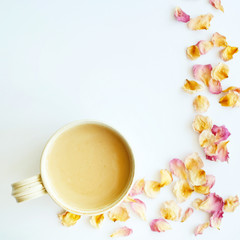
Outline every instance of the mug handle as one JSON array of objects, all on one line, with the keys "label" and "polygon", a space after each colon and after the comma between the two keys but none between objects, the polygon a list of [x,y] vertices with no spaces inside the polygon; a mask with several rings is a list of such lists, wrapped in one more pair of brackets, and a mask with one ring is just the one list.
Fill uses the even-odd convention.
[{"label": "mug handle", "polygon": [[40,174],[18,182],[12,184],[12,196],[15,197],[16,201],[19,202],[27,201],[32,199],[37,198],[47,193],[42,181],[41,175]]}]

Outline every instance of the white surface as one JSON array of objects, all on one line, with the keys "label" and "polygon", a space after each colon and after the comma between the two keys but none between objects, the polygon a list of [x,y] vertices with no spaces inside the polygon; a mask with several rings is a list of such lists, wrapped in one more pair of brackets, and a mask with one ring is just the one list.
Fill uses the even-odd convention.
[{"label": "white surface", "polygon": [[[126,225],[133,228],[134,232],[128,239],[194,239],[193,230],[196,225],[206,220],[206,214],[197,211],[186,223],[171,223],[173,230],[165,233],[151,233],[147,222],[142,221],[133,214],[130,220],[125,223],[113,223],[106,219],[101,230],[95,230],[88,224],[88,218],[83,217],[74,227],[68,228],[61,226],[56,215],[62,210],[47,196],[25,203],[17,204],[11,196],[11,183],[39,173],[39,161],[42,149],[53,132],[70,121],[81,119],[93,119],[110,124],[126,136],[134,151],[137,165],[137,178],[158,179],[159,169],[167,167],[168,161],[175,157],[183,158],[194,150],[203,154],[197,142],[197,135],[190,127],[195,114],[192,107],[193,97],[180,90],[185,78],[192,78],[191,71],[192,62],[186,59],[185,48],[201,39],[207,39],[216,31],[226,35],[230,44],[240,46],[240,32],[237,28],[239,14],[240,2],[235,0],[223,0],[225,13],[216,10],[205,0],[179,0],[165,1],[161,0],[115,1],[44,1],[0,1],[1,54],[0,63],[1,92],[0,96],[1,122],[0,140],[1,148],[1,165],[0,176],[1,198],[0,239],[109,239],[109,234],[120,226]],[[225,124],[232,133],[229,146],[230,154],[230,164],[205,161],[205,169],[216,176],[217,180],[213,190],[224,197],[240,193],[239,185],[240,153],[239,143],[240,129],[239,123],[240,109],[224,109],[217,103],[219,96],[210,96],[205,90],[202,95],[208,96],[211,102],[207,115],[211,116],[216,124]],[[185,24],[176,22],[173,17],[173,8],[178,5],[193,16],[209,12],[214,13],[211,30],[194,32],[188,30]],[[208,229],[199,239],[212,240],[239,239],[240,229],[238,225],[240,208],[234,214],[226,213],[222,222],[221,230]],[[148,210],[148,221],[159,216],[160,202],[174,198],[169,188],[164,188],[155,201],[140,197],[146,202]],[[239,69],[240,53],[230,63],[230,78],[223,83],[224,87],[232,85],[239,85]],[[216,64],[220,61],[216,49],[194,62]],[[184,210],[197,195],[193,195],[191,200],[181,205]]]}]

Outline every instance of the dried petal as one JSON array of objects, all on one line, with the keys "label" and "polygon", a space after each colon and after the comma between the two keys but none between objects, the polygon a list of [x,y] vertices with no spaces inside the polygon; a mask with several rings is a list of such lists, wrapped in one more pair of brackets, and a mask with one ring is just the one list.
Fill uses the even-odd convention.
[{"label": "dried petal", "polygon": [[235,196],[231,196],[224,201],[224,211],[227,212],[234,212],[235,210],[239,205],[239,199],[237,195]]},{"label": "dried petal", "polygon": [[209,117],[201,115],[196,115],[196,116],[193,122],[192,126],[194,130],[195,131],[199,133],[200,133],[205,130],[213,128],[212,127],[212,121]]},{"label": "dried petal", "polygon": [[188,170],[193,170],[202,168],[204,165],[202,160],[197,152],[193,153],[187,157],[186,157],[185,161],[185,165]]},{"label": "dried petal", "polygon": [[128,203],[135,202],[135,199],[128,195],[124,200],[124,202]]},{"label": "dried petal", "polygon": [[193,75],[195,79],[201,81],[207,86],[209,85],[209,82],[211,78],[212,65],[210,64],[204,65],[196,64],[195,66],[194,64],[192,71],[193,69]]},{"label": "dried petal", "polygon": [[184,12],[181,8],[177,7],[176,6],[174,15],[177,21],[183,22],[185,23],[189,21],[190,20],[190,16]]},{"label": "dried petal", "polygon": [[220,52],[220,56],[222,60],[227,61],[231,60],[233,57],[233,55],[237,53],[238,51],[238,47],[226,46],[228,47],[226,47],[222,50]]},{"label": "dried petal", "polygon": [[201,53],[200,55],[200,51],[198,47],[199,46],[193,45],[189,47],[188,47],[186,51],[187,57],[192,60],[195,60],[200,57]]},{"label": "dried petal", "polygon": [[207,222],[208,223],[201,224],[197,226],[194,232],[195,236],[200,235],[198,234],[203,234],[203,231],[207,228],[208,228],[210,224]]},{"label": "dried petal", "polygon": [[200,194],[208,195],[210,192],[210,187],[205,185],[200,185],[202,186],[194,186],[194,191]]},{"label": "dried petal", "polygon": [[190,170],[189,173],[189,177],[191,182],[193,186],[199,186],[205,184],[207,180],[206,178],[206,174],[204,170],[202,169],[193,169],[195,170]]},{"label": "dried petal", "polygon": [[227,78],[228,78],[229,72],[229,68],[226,64],[222,63],[219,63],[217,66],[212,69],[211,75],[213,79],[221,81]]},{"label": "dried petal", "polygon": [[122,227],[115,231],[109,236],[111,237],[115,237],[130,236],[128,235],[132,234],[133,230],[125,226],[123,227]]},{"label": "dried petal", "polygon": [[209,147],[207,146],[211,145],[215,143],[215,135],[210,131],[212,130],[207,129],[209,130],[204,130],[199,136],[199,143],[201,147]]},{"label": "dried petal", "polygon": [[235,91],[230,91],[220,99],[219,102],[222,106],[227,107],[239,107],[240,105],[240,94]]},{"label": "dried petal", "polygon": [[190,186],[186,180],[180,180],[176,182],[173,188],[173,192],[179,202],[183,202],[184,201],[191,196],[191,195],[193,191],[193,190]]},{"label": "dried petal", "polygon": [[138,199],[135,199],[135,202],[132,202],[130,203],[131,207],[135,213],[136,213],[144,220],[146,220],[146,206],[144,202]]},{"label": "dried petal", "polygon": [[[213,161],[217,161],[218,160],[222,162],[228,162],[229,158],[229,153],[227,149],[227,145],[229,141],[225,141],[227,142],[220,142],[218,145],[214,144],[210,145],[206,148],[204,150],[206,154],[206,158],[209,160]],[[211,149],[212,147],[212,151]]]},{"label": "dried petal", "polygon": [[186,79],[186,80],[183,87],[182,87],[184,91],[191,94],[196,92],[199,91],[203,90],[203,86],[195,81],[190,81]]},{"label": "dried petal", "polygon": [[208,100],[205,96],[200,95],[196,96],[196,97],[193,102],[193,106],[196,112],[203,113],[201,112],[206,112],[208,109],[210,104]]},{"label": "dried petal", "polygon": [[206,175],[206,184],[204,184],[204,186],[208,186],[210,189],[214,186],[215,182],[215,176],[211,175]]},{"label": "dried petal", "polygon": [[66,211],[63,213],[58,215],[58,216],[61,221],[62,225],[70,227],[68,226],[72,226],[75,225],[77,221],[82,217],[79,215],[74,214],[67,211]]},{"label": "dried petal", "polygon": [[108,212],[108,215],[109,219],[113,221],[113,222],[120,221],[127,221],[129,218],[129,214],[126,208],[120,205],[120,206],[115,207],[115,208]]},{"label": "dried petal", "polygon": [[223,92],[227,92],[231,91],[236,92],[240,94],[240,88],[238,87],[231,86],[231,87],[226,88],[228,89],[223,90]]},{"label": "dried petal", "polygon": [[217,144],[221,142],[222,141],[228,140],[227,139],[231,134],[228,130],[224,125],[219,127],[220,126],[214,125],[213,126],[211,132],[212,130],[212,132],[215,136],[215,143]]},{"label": "dried petal", "polygon": [[190,208],[187,209],[184,214],[181,220],[181,222],[184,222],[193,214],[194,210],[194,209],[190,207]]},{"label": "dried petal", "polygon": [[211,14],[204,14],[206,15],[201,15],[197,17],[190,19],[190,22],[189,20],[188,25],[189,29],[194,30],[200,30],[204,29],[206,30],[210,27],[210,23],[213,17],[213,15]]},{"label": "dried petal", "polygon": [[224,9],[221,3],[221,0],[209,0],[210,4],[217,9],[222,10],[220,11],[224,12]]},{"label": "dried petal", "polygon": [[208,89],[209,87],[209,92],[213,94],[220,94],[222,91],[222,86],[220,81],[218,80],[212,79],[211,78],[209,82],[209,86]]},{"label": "dried petal", "polygon": [[223,200],[220,196],[215,193],[210,193],[204,200],[201,204],[200,203],[199,209],[209,213],[212,214],[216,212],[221,212],[223,209],[224,204]]},{"label": "dried petal", "polygon": [[145,189],[145,194],[150,198],[155,198],[160,191],[161,187],[161,184],[159,182],[155,181],[146,181],[144,191]]},{"label": "dried petal", "polygon": [[150,227],[152,231],[161,232],[165,232],[166,230],[170,230],[171,228],[170,224],[164,219],[153,219],[150,223]]},{"label": "dried petal", "polygon": [[100,227],[102,222],[103,222],[104,218],[104,214],[99,214],[101,215],[92,216],[90,220],[91,225],[96,228],[99,228]]},{"label": "dried petal", "polygon": [[214,33],[212,37],[212,41],[215,47],[224,47],[228,46],[228,44],[226,40],[226,37],[222,35],[217,32],[215,33]]},{"label": "dried petal", "polygon": [[173,174],[181,179],[187,179],[187,173],[184,163],[179,159],[172,159],[169,163],[170,170],[172,173]]},{"label": "dried petal", "polygon": [[144,179],[140,179],[136,181],[129,194],[129,196],[130,196],[132,197],[140,194],[143,193],[145,184],[145,180]]},{"label": "dried petal", "polygon": [[199,50],[201,55],[203,55],[210,51],[213,47],[213,45],[212,41],[200,40],[202,41],[200,41],[195,45],[197,46]]},{"label": "dried petal", "polygon": [[160,183],[161,187],[167,186],[167,185],[171,184],[173,180],[172,175],[172,173],[166,169],[161,169],[163,170],[160,170],[161,179]]},{"label": "dried petal", "polygon": [[181,207],[179,207],[175,201],[171,200],[172,201],[165,201],[163,204],[163,205],[160,210],[161,214],[163,218],[169,220],[176,221],[180,218],[181,214]]},{"label": "dried petal", "polygon": [[199,208],[201,204],[203,201],[202,199],[198,198],[197,198],[193,201],[192,205],[195,209],[199,210]]},{"label": "dried petal", "polygon": [[213,228],[221,229],[220,228],[221,221],[223,217],[223,213],[225,212],[221,211],[218,211],[214,213],[213,213],[210,218],[210,226]]}]

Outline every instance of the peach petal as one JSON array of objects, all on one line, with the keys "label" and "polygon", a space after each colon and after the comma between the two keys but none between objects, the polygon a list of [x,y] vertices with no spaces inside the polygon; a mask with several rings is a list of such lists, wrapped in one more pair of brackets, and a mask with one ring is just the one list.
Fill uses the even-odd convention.
[{"label": "peach petal", "polygon": [[227,47],[228,45],[227,40],[226,42],[226,37],[222,35],[217,32],[215,33],[214,33],[212,37],[212,41],[215,47]]},{"label": "peach petal", "polygon": [[220,58],[225,61],[229,61],[229,60],[233,59],[233,55],[237,53],[238,51],[238,47],[226,46],[228,47],[226,47],[220,51]]},{"label": "peach petal", "polygon": [[132,202],[130,203],[131,207],[136,214],[140,216],[140,218],[143,218],[141,219],[146,220],[146,206],[144,202],[138,199],[134,199],[135,201],[136,202]]},{"label": "peach petal", "polygon": [[207,195],[210,193],[210,187],[208,186],[203,185],[199,186],[194,186],[194,191],[200,194]]},{"label": "peach petal", "polygon": [[169,163],[170,170],[172,174],[173,174],[181,179],[187,179],[187,173],[184,163],[179,159],[172,159]]},{"label": "peach petal", "polygon": [[215,182],[215,176],[211,175],[206,175],[206,184],[204,184],[204,186],[208,186],[210,189],[214,186]]},{"label": "peach petal", "polygon": [[192,124],[192,126],[194,130],[195,131],[199,133],[200,133],[205,130],[213,128],[212,127],[212,121],[209,117],[201,115],[196,115],[196,116]]},{"label": "peach petal", "polygon": [[231,87],[226,88],[228,89],[223,90],[223,92],[227,92],[231,91],[236,92],[240,94],[240,88],[238,87],[231,86]]},{"label": "peach petal", "polygon": [[163,170],[160,170],[161,181],[160,182],[161,187],[167,186],[167,185],[171,184],[173,180],[172,175],[172,173],[166,169],[161,169]]},{"label": "peach petal", "polygon": [[212,41],[200,40],[202,41],[200,41],[195,45],[197,46],[199,50],[201,55],[204,55],[208,52],[213,48],[213,44]]},{"label": "peach petal", "polygon": [[190,19],[190,21],[188,23],[188,28],[191,30],[206,30],[210,27],[210,23],[213,17],[213,15],[211,14],[204,14],[206,15],[201,15],[197,17]]},{"label": "peach petal", "polygon": [[145,180],[144,179],[140,179],[136,181],[131,190],[129,194],[130,197],[132,197],[140,194],[143,193],[145,184]]},{"label": "peach petal", "polygon": [[222,212],[224,204],[223,200],[220,196],[215,193],[210,193],[203,201],[200,205],[199,208],[201,210],[207,212],[211,214],[218,212]]},{"label": "peach petal", "polygon": [[67,211],[66,211],[63,213],[58,215],[58,216],[61,221],[62,225],[67,226],[67,227],[75,225],[77,221],[82,217],[79,215],[74,214]]},{"label": "peach petal", "polygon": [[170,230],[171,228],[170,224],[164,219],[160,219],[162,218],[158,219],[153,219],[150,223],[150,227],[152,231],[159,232],[165,232],[166,230]]},{"label": "peach petal", "polygon": [[193,191],[193,190],[190,186],[186,180],[182,179],[178,181],[177,181],[174,186],[173,188],[173,192],[176,197],[178,201],[178,202],[182,202],[186,200],[186,199],[190,197]]},{"label": "peach petal", "polygon": [[199,143],[201,147],[209,147],[207,146],[211,145],[215,143],[215,136],[209,128],[208,130],[206,130],[202,131],[202,132],[199,136]]},{"label": "peach petal", "polygon": [[217,9],[222,10],[220,11],[224,12],[224,9],[221,3],[221,0],[209,0],[210,4]]},{"label": "peach petal", "polygon": [[209,107],[210,104],[208,100],[205,96],[199,95],[197,96],[196,96],[193,102],[193,106],[196,112],[202,113],[207,111]]},{"label": "peach petal", "polygon": [[190,207],[190,208],[187,209],[184,214],[181,220],[181,222],[184,222],[193,214],[194,210],[194,209]]},{"label": "peach petal", "polygon": [[208,228],[210,224],[207,222],[208,223],[201,224],[196,227],[194,232],[195,236],[202,234],[203,234],[203,231],[207,228]]},{"label": "peach petal", "polygon": [[159,182],[155,181],[146,181],[144,190],[146,195],[150,198],[155,198],[160,191],[161,187],[161,184]]},{"label": "peach petal", "polygon": [[122,227],[113,232],[110,236],[111,237],[119,237],[128,236],[132,234],[133,232],[133,230],[125,226],[123,227]]},{"label": "peach petal", "polygon": [[202,169],[194,169],[189,171],[189,175],[190,181],[193,186],[199,186],[205,184],[207,180],[206,178],[206,174],[204,170]]},{"label": "peach petal", "polygon": [[195,79],[201,81],[207,86],[209,85],[209,82],[211,78],[212,65],[211,64],[203,65],[198,64],[194,65],[192,69],[193,71],[193,75]]},{"label": "peach petal", "polygon": [[179,220],[179,219],[181,215],[181,207],[179,207],[175,201],[171,200],[172,201],[166,201],[164,202],[162,207],[160,209],[161,214],[164,219],[175,221]]},{"label": "peach petal", "polygon": [[202,160],[197,152],[195,152],[185,158],[185,166],[187,170],[191,170],[198,169],[202,168],[204,165]]},{"label": "peach petal", "polygon": [[195,209],[199,210],[199,208],[201,204],[203,201],[202,199],[198,198],[197,198],[192,202],[192,205]]},{"label": "peach petal", "polygon": [[101,215],[92,216],[90,220],[91,225],[96,228],[99,228],[101,225],[104,219],[104,214],[99,214]]},{"label": "peach petal", "polygon": [[212,79],[211,78],[209,82],[209,86],[208,89],[209,87],[209,92],[213,94],[220,94],[222,91],[222,86],[220,81],[218,80]]},{"label": "peach petal", "polygon": [[224,141],[226,142],[221,142],[217,145],[210,145],[210,147],[215,146],[213,149],[217,152],[211,154],[211,151],[209,151],[208,147],[204,149],[205,153],[206,153],[206,157],[208,160],[215,161],[220,160],[218,161],[224,162],[228,162],[229,158],[229,153],[227,149],[227,145],[229,141]]},{"label": "peach petal", "polygon": [[113,221],[114,222],[119,221],[123,221],[123,222],[128,220],[129,219],[129,215],[128,210],[124,207],[120,205],[120,206],[115,207],[115,208],[108,212],[108,215],[109,219]]},{"label": "peach petal", "polygon": [[182,88],[183,88],[184,91],[191,94],[196,93],[198,91],[199,91],[203,90],[203,86],[195,81],[190,81],[186,79],[186,80]]},{"label": "peach petal", "polygon": [[184,12],[181,8],[177,7],[175,9],[174,15],[177,21],[183,22],[185,23],[189,21],[190,20],[190,16]]},{"label": "peach petal", "polygon": [[234,91],[230,91],[220,99],[219,102],[222,106],[227,107],[239,107],[240,105],[240,94],[238,92]]},{"label": "peach petal", "polygon": [[186,51],[187,57],[191,60],[195,60],[200,57],[201,53],[200,55],[200,51],[198,47],[199,46],[193,45],[189,47],[188,47]]},{"label": "peach petal", "polygon": [[222,63],[219,63],[217,66],[212,69],[211,75],[213,79],[221,81],[227,78],[228,78],[229,74],[229,68],[226,64]]},{"label": "peach petal", "polygon": [[211,132],[212,130],[212,132],[215,136],[215,143],[217,144],[228,139],[228,138],[231,134],[228,130],[224,125],[222,126],[213,125]]},{"label": "peach petal", "polygon": [[239,199],[237,195],[235,196],[231,196],[226,199],[225,198],[224,205],[224,211],[227,212],[234,212],[235,210],[239,205]]}]

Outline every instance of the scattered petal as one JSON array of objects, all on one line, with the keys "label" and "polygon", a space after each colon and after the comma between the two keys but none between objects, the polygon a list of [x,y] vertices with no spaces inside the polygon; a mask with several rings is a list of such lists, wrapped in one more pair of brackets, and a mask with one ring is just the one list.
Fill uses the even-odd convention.
[{"label": "scattered petal", "polygon": [[201,55],[203,55],[210,51],[213,47],[213,45],[212,41],[200,40],[202,41],[200,41],[195,45],[197,46],[199,50]]},{"label": "scattered petal", "polygon": [[193,75],[195,79],[201,81],[207,86],[209,85],[209,82],[211,78],[212,65],[210,64],[204,65],[196,64],[195,66],[194,64],[192,71],[193,69]]},{"label": "scattered petal", "polygon": [[133,230],[125,226],[123,227],[122,227],[117,230],[110,235],[110,237],[115,237],[130,236],[128,235],[132,234]]},{"label": "scattered petal", "polygon": [[173,188],[173,192],[179,202],[183,202],[184,201],[191,196],[191,195],[193,191],[193,190],[190,186],[186,180],[180,179],[182,180],[177,181],[174,186]]},{"label": "scattered petal", "polygon": [[210,193],[210,187],[208,186],[203,185],[199,186],[194,186],[194,191],[200,194],[207,195]]},{"label": "scattered petal", "polygon": [[120,206],[115,207],[115,208],[108,212],[108,215],[109,219],[113,221],[114,222],[119,221],[123,221],[123,222],[128,220],[129,218],[129,214],[126,208],[120,205]]},{"label": "scattered petal", "polygon": [[165,232],[166,230],[170,230],[171,228],[170,224],[164,219],[153,219],[150,223],[150,227],[152,231],[161,232]]},{"label": "scattered petal", "polygon": [[124,200],[124,202],[128,203],[135,202],[135,199],[128,195]]},{"label": "scattered petal", "polygon": [[92,216],[90,220],[91,225],[96,228],[99,228],[101,225],[104,219],[104,214],[99,214],[101,215]]},{"label": "scattered petal", "polygon": [[202,113],[207,111],[209,107],[210,104],[208,100],[205,96],[199,95],[197,96],[196,97],[193,102],[193,106],[196,112]]},{"label": "scattered petal", "polygon": [[204,184],[204,186],[208,186],[210,189],[214,186],[215,182],[215,176],[211,175],[206,175],[206,184]]},{"label": "scattered petal", "polygon": [[210,224],[207,222],[208,223],[201,224],[197,226],[194,232],[195,236],[200,235],[198,234],[203,234],[203,231],[207,228],[208,228]]},{"label": "scattered petal", "polygon": [[201,53],[200,55],[200,51],[198,47],[199,46],[193,45],[189,47],[188,47],[186,51],[187,57],[191,60],[195,60],[200,57]]},{"label": "scattered petal", "polygon": [[183,87],[182,87],[185,92],[192,94],[198,92],[196,91],[200,91],[203,90],[203,86],[195,81],[190,81],[186,79],[186,80]]},{"label": "scattered petal", "polygon": [[184,163],[179,159],[172,159],[169,163],[170,170],[172,173],[173,174],[181,179],[187,179],[187,173]]},{"label": "scattered petal", "polygon": [[228,47],[226,47],[222,50],[220,52],[220,56],[222,60],[227,61],[231,60],[233,57],[233,55],[237,53],[238,51],[238,47],[226,46]]},{"label": "scattered petal", "polygon": [[190,20],[190,16],[184,12],[181,8],[177,7],[176,9],[175,7],[175,11],[174,15],[177,21],[183,22],[185,23],[189,21]]},{"label": "scattered petal", "polygon": [[222,92],[222,88],[221,81],[213,79],[210,79],[209,83],[209,87],[207,88],[209,88],[209,92],[213,94],[220,94]]},{"label": "scattered petal", "polygon": [[222,10],[220,11],[224,12],[224,9],[221,3],[221,0],[209,0],[210,4],[217,9]]},{"label": "scattered petal", "polygon": [[198,198],[197,198],[193,201],[192,205],[195,209],[199,210],[199,208],[201,204],[203,201],[202,199]]},{"label": "scattered petal", "polygon": [[206,174],[204,170],[202,169],[194,169],[189,171],[189,175],[190,181],[193,186],[199,186],[205,184],[207,180],[206,178]]},{"label": "scattered petal", "polygon": [[231,91],[236,92],[240,94],[240,88],[238,87],[231,86],[231,87],[226,88],[228,89],[223,90],[223,92],[227,92]]},{"label": "scattered petal", "polygon": [[161,187],[161,184],[159,182],[155,181],[146,181],[144,191],[145,189],[145,194],[150,198],[155,198],[160,191]]},{"label": "scattered petal", "polygon": [[187,209],[184,214],[181,220],[181,222],[184,222],[193,214],[194,210],[194,209],[190,207],[190,208]]},{"label": "scattered petal", "polygon": [[202,160],[197,152],[193,153],[190,155],[186,157],[185,162],[185,167],[189,170],[193,170],[202,168],[204,165]]},{"label": "scattered petal", "polygon": [[218,211],[214,213],[213,213],[210,218],[210,226],[213,228],[221,229],[220,228],[221,221],[223,217],[223,213],[225,212],[221,211]]},{"label": "scattered petal", "polygon": [[231,196],[224,201],[224,211],[227,212],[234,212],[235,210],[239,205],[239,199],[237,195],[235,196]]},{"label": "scattered petal", "polygon": [[228,78],[229,73],[229,69],[228,65],[227,65],[223,63],[219,63],[217,66],[212,69],[211,75],[213,79],[221,81],[227,78]]},{"label": "scattered petal", "polygon": [[167,186],[167,185],[171,184],[173,180],[172,175],[172,173],[166,169],[161,169],[163,170],[160,170],[161,179],[160,183],[161,187]]},{"label": "scattered petal", "polygon": [[227,107],[239,107],[240,105],[240,94],[235,91],[230,91],[220,99],[219,102],[222,106]]},{"label": "scattered petal", "polygon": [[217,32],[215,33],[214,33],[212,37],[212,41],[215,47],[227,47],[228,45],[227,40],[226,42],[226,37],[222,35]]},{"label": "scattered petal", "polygon": [[199,133],[200,133],[205,130],[213,128],[212,127],[212,121],[209,117],[201,115],[196,115],[196,116],[193,122],[192,126],[194,130],[195,131]]},{"label": "scattered petal", "polygon": [[224,204],[223,200],[220,196],[215,193],[210,193],[202,202],[199,207],[199,209],[209,213],[212,214],[216,212],[221,212],[223,208]]},{"label": "scattered petal", "polygon": [[144,179],[140,179],[136,181],[131,190],[129,194],[130,197],[132,197],[140,194],[143,193],[145,184],[145,180]]},{"label": "scattered petal", "polygon": [[210,27],[210,23],[213,17],[213,15],[211,14],[204,14],[206,15],[201,15],[197,17],[190,19],[189,23],[188,21],[188,26],[190,30],[200,30],[204,29],[206,30]]},{"label": "scattered petal", "polygon": [[[229,141],[224,141],[226,142],[220,142],[218,145],[214,144],[211,145],[204,149],[205,153],[206,153],[206,157],[208,160],[215,161],[220,160],[218,161],[224,162],[228,162],[229,158],[229,153],[227,149],[227,145]],[[210,149],[212,148],[213,150]]]},{"label": "scattered petal", "polygon": [[175,201],[171,200],[172,201],[165,201],[163,204],[163,205],[160,210],[161,214],[163,218],[169,220],[176,221],[180,218],[181,214],[181,207],[179,207]]},{"label": "scattered petal", "polygon": [[207,129],[208,130],[204,130],[199,136],[199,143],[201,147],[209,147],[207,146],[211,145],[215,143],[215,136],[212,132],[211,130]]},{"label": "scattered petal", "polygon": [[130,203],[131,207],[135,213],[136,213],[144,220],[146,220],[146,206],[144,202],[138,199],[135,199],[135,202],[132,202]]},{"label": "scattered petal", "polygon": [[213,125],[211,132],[212,130],[212,132],[215,136],[215,143],[217,144],[228,139],[228,138],[231,134],[230,133],[226,127],[224,125],[219,127],[220,126]]},{"label": "scattered petal", "polygon": [[58,216],[61,221],[62,225],[70,227],[68,226],[72,226],[75,225],[77,221],[82,217],[79,215],[74,214],[67,211],[66,211],[63,213],[58,215]]}]

